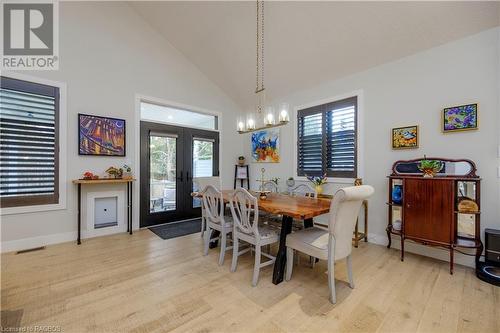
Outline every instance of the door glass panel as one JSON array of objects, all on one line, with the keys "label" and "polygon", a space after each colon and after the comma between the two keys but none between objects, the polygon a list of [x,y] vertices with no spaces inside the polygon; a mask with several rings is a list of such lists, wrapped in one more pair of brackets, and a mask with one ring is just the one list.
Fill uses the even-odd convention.
[{"label": "door glass panel", "polygon": [[154,135],[150,135],[150,213],[155,213],[176,210],[176,144],[177,138],[173,137]]},{"label": "door glass panel", "polygon": [[[200,139],[193,139],[193,158],[192,162],[193,168],[193,177],[213,177],[213,162],[214,158],[213,154],[214,142],[212,141]],[[198,198],[193,198],[193,208],[197,208],[201,206],[201,200]],[[193,191],[199,191],[198,187],[193,181]]]}]

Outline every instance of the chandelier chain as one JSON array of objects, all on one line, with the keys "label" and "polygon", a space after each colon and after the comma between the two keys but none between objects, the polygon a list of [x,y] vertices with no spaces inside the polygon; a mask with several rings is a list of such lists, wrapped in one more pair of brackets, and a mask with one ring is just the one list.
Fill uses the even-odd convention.
[{"label": "chandelier chain", "polygon": [[264,0],[257,0],[256,3],[256,39],[256,92],[260,91],[264,89]]}]

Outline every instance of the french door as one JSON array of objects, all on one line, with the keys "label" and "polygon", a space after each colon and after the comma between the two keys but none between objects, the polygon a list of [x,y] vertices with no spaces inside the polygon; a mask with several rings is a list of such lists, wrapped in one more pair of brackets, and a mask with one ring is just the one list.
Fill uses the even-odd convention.
[{"label": "french door", "polygon": [[193,187],[193,177],[219,176],[219,136],[218,132],[180,127],[149,122],[141,121],[140,138],[140,208],[141,214],[140,227],[144,227],[193,218],[201,216],[199,199],[190,197],[191,192],[198,189]]}]

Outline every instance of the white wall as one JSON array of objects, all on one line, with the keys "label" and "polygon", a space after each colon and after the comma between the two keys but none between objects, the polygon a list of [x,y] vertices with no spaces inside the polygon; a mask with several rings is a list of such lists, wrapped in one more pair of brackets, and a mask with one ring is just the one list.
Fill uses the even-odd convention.
[{"label": "white wall", "polygon": [[[497,154],[500,128],[499,105],[499,63],[500,27],[464,39],[453,42],[347,77],[292,94],[281,100],[298,106],[359,90],[363,91],[362,106],[364,129],[361,134],[362,156],[364,163],[364,183],[375,186],[376,193],[370,202],[369,225],[372,242],[386,242],[387,209],[386,204],[388,193],[386,176],[390,174],[392,163],[397,160],[421,157],[425,154],[431,156],[454,158],[469,158],[477,163],[478,173],[482,178],[482,227],[500,228],[499,194],[500,186],[497,176]],[[479,131],[448,134],[441,134],[440,112],[444,107],[462,104],[471,102],[479,102]],[[254,180],[260,176],[260,167],[266,167],[268,177],[280,177],[283,181],[294,174],[293,165],[295,141],[293,135],[294,125],[290,124],[281,129],[281,164],[251,164],[251,173]],[[416,150],[391,150],[390,128],[416,124],[420,125],[420,148]],[[415,250],[446,258],[446,252],[417,246]],[[250,156],[250,139],[247,135],[243,144],[248,159]],[[340,185],[330,183],[327,188],[330,193]],[[462,262],[472,262],[459,257]]]},{"label": "white wall", "polygon": [[[126,4],[114,2],[60,2],[60,70],[56,71],[22,72],[25,74],[67,83],[68,175],[63,181],[67,182],[68,197],[66,210],[2,216],[1,227],[2,250],[11,250],[31,246],[36,246],[58,241],[76,239],[76,190],[69,180],[79,178],[85,170],[102,172],[111,165],[120,166],[126,163],[132,166],[135,156],[135,95],[140,94],[194,106],[222,113],[221,175],[224,186],[232,186],[233,166],[237,156],[241,154],[241,139],[234,129],[239,108],[216,86],[154,30]],[[123,158],[99,157],[80,157],[77,152],[77,112],[123,118],[127,120],[127,156]],[[134,227],[138,228],[138,201],[135,200]],[[134,198],[138,198],[138,185]],[[133,170],[137,176],[139,170]]]}]

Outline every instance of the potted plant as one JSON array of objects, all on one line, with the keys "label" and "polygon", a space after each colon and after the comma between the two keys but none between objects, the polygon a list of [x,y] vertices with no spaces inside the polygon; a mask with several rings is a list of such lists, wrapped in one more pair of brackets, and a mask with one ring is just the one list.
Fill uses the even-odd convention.
[{"label": "potted plant", "polygon": [[123,168],[123,178],[127,179],[131,179],[132,177],[131,171],[131,167],[127,165],[123,165],[122,170]]},{"label": "potted plant", "polygon": [[289,177],[286,182],[287,186],[289,187],[293,187],[295,185],[295,181],[293,177]]},{"label": "potted plant", "polygon": [[321,186],[327,182],[326,172],[323,176],[307,176],[306,174],[307,179],[314,185],[317,196],[318,195],[322,194],[324,188]]},{"label": "potted plant", "polygon": [[105,171],[109,176],[109,178],[121,178],[121,177],[123,174],[123,169],[119,169],[115,167],[110,167]]},{"label": "potted plant", "polygon": [[424,159],[420,161],[420,163],[418,167],[419,170],[423,172],[423,177],[434,177],[438,172],[442,170],[443,166],[443,165],[442,161],[432,160],[428,160],[424,155]]},{"label": "potted plant", "polygon": [[271,180],[277,187],[279,184],[279,182],[280,178],[278,177],[275,177],[271,178]]},{"label": "potted plant", "polygon": [[243,156],[239,156],[238,159],[238,163],[241,167],[242,166],[245,164],[245,157]]}]

